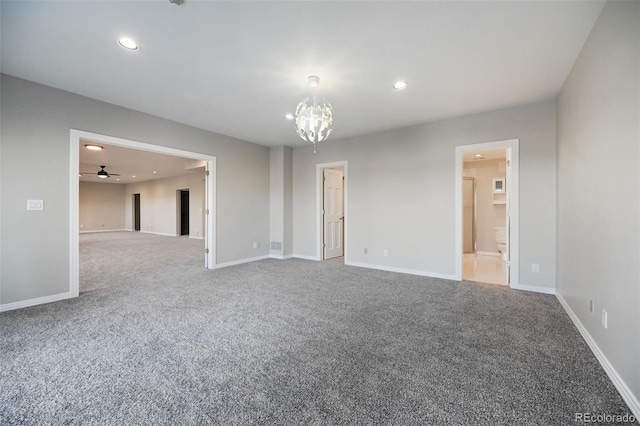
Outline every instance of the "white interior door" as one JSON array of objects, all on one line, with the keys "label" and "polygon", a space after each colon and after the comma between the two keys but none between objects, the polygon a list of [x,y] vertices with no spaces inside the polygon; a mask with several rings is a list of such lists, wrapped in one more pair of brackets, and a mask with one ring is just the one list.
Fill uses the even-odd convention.
[{"label": "white interior door", "polygon": [[343,225],[344,221],[343,212],[343,180],[344,174],[342,170],[330,169],[323,169],[323,237],[324,259],[329,259],[341,256],[343,255]]}]

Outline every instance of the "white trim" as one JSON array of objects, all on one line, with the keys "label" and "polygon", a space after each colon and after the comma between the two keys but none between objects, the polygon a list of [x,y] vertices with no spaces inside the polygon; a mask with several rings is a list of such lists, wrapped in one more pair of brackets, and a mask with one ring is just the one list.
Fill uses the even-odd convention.
[{"label": "white trim", "polygon": [[211,213],[205,216],[205,247],[209,248],[209,253],[205,255],[205,267],[214,270],[217,250],[216,241],[216,157],[211,155],[171,148],[104,135],[74,129],[70,129],[70,171],[69,180],[70,208],[69,223],[70,227],[69,270],[69,291],[70,297],[77,297],[79,293],[79,184],[78,176],[79,172],[79,148],[81,139],[104,144],[188,158],[206,162],[206,169],[210,173],[205,178],[205,189],[206,208]]},{"label": "white trim", "polygon": [[99,230],[91,230],[79,231],[79,234],[100,233],[119,232],[127,232],[130,230],[126,229],[101,229]]},{"label": "white trim", "polygon": [[163,236],[175,237],[179,237],[179,235],[168,233],[164,233],[151,231],[147,231],[141,230],[142,231],[137,231],[140,232],[142,234],[149,234]]},{"label": "white trim", "polygon": [[316,164],[316,251],[316,257],[310,260],[322,260],[323,256],[322,251],[323,234],[322,236],[323,218],[321,213],[322,207],[322,198],[323,190],[322,169],[341,167],[343,168],[344,176],[343,192],[344,202],[343,208],[344,222],[344,256],[345,264],[348,260],[348,223],[349,219],[348,210],[348,160],[335,162]]},{"label": "white trim", "polygon": [[463,204],[462,200],[463,170],[463,156],[465,152],[504,148],[511,150],[511,182],[507,185],[518,190],[509,191],[510,201],[509,205],[510,211],[510,288],[525,289],[526,286],[519,286],[519,179],[519,139],[507,140],[459,146],[455,146],[455,274],[456,280],[462,280],[463,272],[463,219],[462,214]]},{"label": "white trim", "polygon": [[270,258],[270,255],[265,255],[256,257],[237,260],[223,263],[220,263],[216,265],[216,269],[242,264],[261,260]]},{"label": "white trim", "polygon": [[555,289],[553,288],[547,287],[533,286],[527,285],[520,284],[516,285],[512,285],[510,286],[512,289],[532,292],[546,294],[555,294]]},{"label": "white trim", "polygon": [[199,236],[190,236],[189,234],[188,238],[191,239],[199,240],[203,240],[206,238]]},{"label": "white trim", "polygon": [[312,256],[297,254],[293,254],[292,257],[306,260],[317,261],[321,261],[321,258],[315,257],[317,256]]},{"label": "white trim", "polygon": [[345,260],[344,265],[359,267],[386,271],[399,273],[436,278],[451,280],[456,280],[456,275],[437,273],[427,271],[411,269],[400,268],[382,265],[371,264],[359,262],[346,262]]},{"label": "white trim", "polygon": [[500,257],[502,256],[501,253],[497,252],[493,252],[477,251],[476,254],[479,255],[487,256]]},{"label": "white trim", "polygon": [[632,412],[636,419],[640,419],[640,402],[629,388],[602,351],[584,326],[565,300],[560,293],[556,292],[556,297],[565,310],[580,333],[596,357],[610,379]]},{"label": "white trim", "polygon": [[274,259],[285,260],[290,259],[294,256],[292,255],[280,255],[270,254],[269,257]]},{"label": "white trim", "polygon": [[78,297],[68,292],[59,294],[21,301],[17,302],[0,305],[0,312],[3,312],[23,308],[38,305],[49,303],[72,298]]}]

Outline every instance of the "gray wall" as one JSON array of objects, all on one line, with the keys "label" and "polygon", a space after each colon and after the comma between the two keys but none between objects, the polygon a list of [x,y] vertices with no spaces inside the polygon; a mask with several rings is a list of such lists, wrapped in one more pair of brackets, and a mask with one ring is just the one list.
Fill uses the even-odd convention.
[{"label": "gray wall", "polygon": [[[635,396],[636,400],[640,400],[640,245],[639,241],[640,223],[639,127],[640,105],[640,4],[636,2],[607,2],[558,97],[558,291]],[[601,324],[602,308],[608,311],[609,327],[605,330]],[[595,300],[595,313],[589,314],[589,300]]]},{"label": "gray wall", "polygon": [[204,214],[204,167],[183,175],[137,183],[127,184],[124,189],[123,200],[123,211],[125,215],[126,230],[134,230],[133,215],[134,208],[133,203],[133,194],[140,194],[141,230],[143,232],[167,235],[180,235],[178,205],[178,190],[189,190],[189,236],[195,238],[203,238]]},{"label": "gray wall", "polygon": [[[294,254],[306,256],[316,256],[316,186],[315,182],[316,164],[348,160],[348,236],[347,257],[349,261],[385,267],[408,269],[425,273],[452,275],[455,271],[455,146],[519,138],[520,144],[520,284],[551,289],[555,288],[556,138],[556,118],[555,99],[534,104],[435,122],[412,127],[354,138],[341,143],[321,143],[315,156],[310,145],[293,149],[293,208]],[[531,273],[531,263],[540,263],[540,273]],[[383,257],[383,250],[388,250],[389,256]],[[369,254],[364,255],[364,248],[368,248]]]},{"label": "gray wall", "polygon": [[283,146],[270,147],[270,242],[281,243],[281,249],[270,249],[271,255],[278,258],[291,256],[292,252],[292,226],[291,222],[292,200],[292,148]]},{"label": "gray wall", "polygon": [[90,182],[79,182],[79,232],[125,230],[125,186],[118,184]]},{"label": "gray wall", "polygon": [[[0,167],[2,219],[0,304],[4,304],[66,293],[69,287],[69,212],[70,128],[217,156],[217,263],[224,263],[268,254],[269,222],[269,150],[265,147],[184,125],[5,75],[1,75],[0,111],[3,126],[0,135],[2,155]],[[45,211],[26,211],[26,199],[44,199]],[[260,250],[251,248],[254,240],[263,243]]]}]

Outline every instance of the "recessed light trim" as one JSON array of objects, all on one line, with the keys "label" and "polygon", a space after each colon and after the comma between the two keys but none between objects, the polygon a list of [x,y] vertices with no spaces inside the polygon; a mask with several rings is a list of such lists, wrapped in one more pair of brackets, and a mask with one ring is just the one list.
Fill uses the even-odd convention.
[{"label": "recessed light trim", "polygon": [[98,151],[103,150],[103,147],[101,146],[90,144],[86,144],[84,145],[86,149],[91,150]]},{"label": "recessed light trim", "polygon": [[124,37],[126,38],[120,38],[118,41],[118,45],[125,49],[132,51],[138,50],[140,48],[139,47],[136,42],[129,38]]},{"label": "recessed light trim", "polygon": [[392,85],[393,89],[398,90],[403,90],[407,88],[408,87],[408,83],[405,81],[398,81]]},{"label": "recessed light trim", "polygon": [[285,114],[285,118],[288,120],[292,120],[294,119],[294,115],[290,113],[286,113],[288,114]]}]

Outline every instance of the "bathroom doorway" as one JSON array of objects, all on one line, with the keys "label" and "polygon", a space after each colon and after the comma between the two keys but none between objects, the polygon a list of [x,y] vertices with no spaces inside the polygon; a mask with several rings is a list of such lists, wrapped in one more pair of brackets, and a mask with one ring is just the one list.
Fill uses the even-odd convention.
[{"label": "bathroom doorway", "polygon": [[469,145],[456,148],[456,193],[457,216],[456,231],[458,236],[457,243],[457,252],[460,256],[456,264],[456,275],[461,279],[492,284],[517,286],[517,258],[517,213],[517,195],[518,188],[517,155],[518,140]]}]

